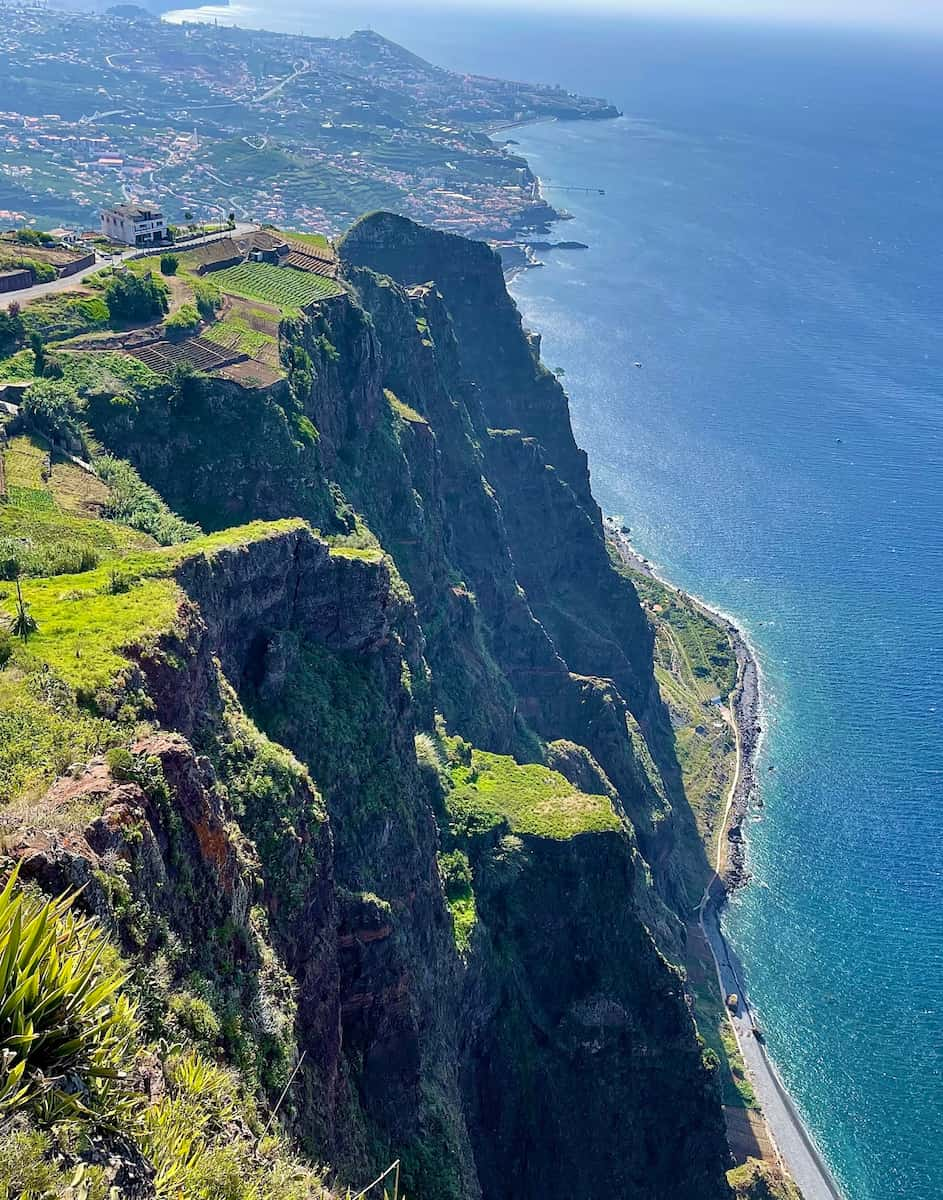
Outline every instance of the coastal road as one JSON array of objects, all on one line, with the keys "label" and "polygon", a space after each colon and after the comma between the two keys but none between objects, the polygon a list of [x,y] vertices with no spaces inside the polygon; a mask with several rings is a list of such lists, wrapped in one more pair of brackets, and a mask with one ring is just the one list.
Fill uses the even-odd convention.
[{"label": "coastal road", "polygon": [[714,958],[721,990],[724,996],[736,993],[739,1001],[736,1013],[728,1014],[764,1117],[783,1162],[800,1189],[804,1200],[846,1200],[838,1188],[766,1052],[763,1042],[755,1036],[754,1018],[748,1004],[744,1002],[742,969],[720,929],[715,895],[702,908],[701,924]]},{"label": "coastal road", "polygon": [[[722,996],[738,996],[736,1012],[727,1013],[773,1142],[784,1165],[802,1192],[803,1200],[845,1200],[767,1054],[762,1038],[756,1038],[757,1025],[745,994],[743,969],[721,930],[720,915],[727,896],[721,877],[726,868],[727,832],[733,810],[747,807],[754,784],[755,736],[749,737],[745,746],[743,730],[755,725],[758,701],[758,671],[755,655],[739,630],[727,618],[696,597],[688,597],[712,619],[732,631],[739,644],[738,659],[737,701],[732,712],[720,710],[733,730],[736,753],[734,773],[727,797],[713,865],[714,871],[698,906],[698,919],[713,958]],[[631,545],[612,519],[607,519],[607,529],[625,564],[673,589]]]},{"label": "coastal road", "polygon": [[[799,1187],[804,1200],[844,1200],[766,1051],[762,1036],[746,996],[742,967],[721,930],[720,914],[727,897],[721,879],[725,866],[728,822],[735,804],[749,797],[737,795],[741,788],[752,789],[752,750],[746,764],[741,727],[745,714],[738,703],[733,714],[723,712],[734,732],[736,755],[734,776],[731,782],[716,851],[713,876],[706,887],[698,910],[699,922],[713,956],[722,998],[737,995],[736,1010],[727,1013],[769,1131],[783,1163]],[[737,689],[742,701],[745,669],[756,670],[752,652],[740,634],[745,658],[738,654],[740,667]],[[712,613],[715,619],[723,619],[720,614]],[[756,689],[755,677],[749,686]]]},{"label": "coastal road", "polygon": [[[0,309],[6,309],[14,302],[24,305],[35,299],[51,294],[72,290],[87,276],[112,264],[110,255],[108,259],[100,258],[92,265],[68,277],[56,279],[11,292],[0,294]],[[122,260],[128,256],[130,251],[120,256]]]}]

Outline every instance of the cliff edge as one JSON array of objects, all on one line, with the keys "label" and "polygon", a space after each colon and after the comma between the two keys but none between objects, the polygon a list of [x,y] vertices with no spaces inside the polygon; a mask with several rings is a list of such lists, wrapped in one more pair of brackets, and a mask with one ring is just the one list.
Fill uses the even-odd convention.
[{"label": "cliff edge", "polygon": [[[396,1157],[411,1200],[596,1200],[711,1200],[728,1196],[728,1156],[715,1070],[698,1037],[683,987],[684,927],[702,892],[707,867],[653,668],[654,636],[630,579],[612,566],[584,455],[573,439],[566,397],[506,291],[498,259],[488,248],[381,212],[358,221],[338,247],[343,293],[282,319],[277,340],[285,377],[265,388],[186,372],[164,376],[114,363],[87,383],[100,351],[63,348],[66,379],[84,379],[74,394],[95,448],[133,466],[147,491],[190,525],[163,549],[99,509],[67,517],[96,529],[99,563],[66,573],[14,568],[37,622],[0,671],[0,727],[12,732],[0,756],[7,850],[26,879],[53,893],[76,887],[128,964],[127,990],[140,998],[143,1046],[172,1034],[230,1070],[300,1158],[330,1166],[323,1187],[362,1187]],[[122,1195],[165,1195],[159,1177],[143,1169]],[[44,483],[62,514],[54,471]]]}]

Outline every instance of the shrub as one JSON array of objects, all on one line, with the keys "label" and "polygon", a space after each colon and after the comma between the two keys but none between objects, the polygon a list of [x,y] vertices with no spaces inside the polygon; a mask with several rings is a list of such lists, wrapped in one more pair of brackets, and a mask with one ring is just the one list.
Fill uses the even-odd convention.
[{"label": "shrub", "polygon": [[106,764],[115,782],[132,782],[134,778],[135,758],[128,749],[120,747],[114,747],[105,754]]},{"label": "shrub", "polygon": [[37,246],[47,246],[53,244],[55,240],[52,235],[46,232],[25,227],[16,231],[16,240],[21,244]]},{"label": "shrub", "polygon": [[64,574],[78,574],[93,569],[99,562],[99,554],[93,545],[73,538],[64,537],[58,528],[48,541],[39,537],[28,539],[0,538],[0,580],[13,580],[18,576],[45,577]]},{"label": "shrub", "polygon": [[23,1121],[7,1126],[0,1134],[0,1200],[45,1200],[62,1195],[67,1181],[66,1176],[51,1159],[52,1142],[48,1135],[36,1131]]},{"label": "shrub", "polygon": [[203,320],[210,320],[223,301],[220,289],[214,283],[204,279],[197,279],[193,285],[195,304]]},{"label": "shrub", "polygon": [[45,902],[20,890],[16,871],[12,872],[0,897],[0,1048],[7,1074],[0,1084],[0,1116],[23,1111],[33,1112],[44,1125],[75,1117],[112,1119],[126,1106],[127,1094],[123,1079],[137,1031],[134,1007],[118,992],[125,978],[107,962],[105,938],[95,919],[75,916],[69,895]]},{"label": "shrub", "polygon": [[6,666],[13,654],[13,638],[10,632],[4,630],[0,630],[0,671]]},{"label": "shrub", "polygon": [[190,992],[182,991],[171,996],[169,1002],[170,1011],[177,1019],[180,1025],[201,1041],[216,1044],[221,1034],[221,1023],[213,1009],[205,999]]},{"label": "shrub", "polygon": [[0,270],[27,269],[31,274],[34,282],[49,282],[57,277],[57,270],[49,264],[27,256],[19,255],[11,256],[5,255],[0,258]]},{"label": "shrub", "polygon": [[164,546],[191,540],[201,534],[199,526],[185,521],[174,513],[154,490],[142,480],[133,466],[127,462],[109,455],[101,455],[95,463],[99,476],[109,487],[111,495],[105,510],[107,516],[148,534]]},{"label": "shrub", "polygon": [[450,853],[440,855],[439,864],[445,891],[449,900],[453,900],[468,897],[472,884],[472,874],[468,856],[461,850],[456,849]]},{"label": "shrub", "polygon": [[179,259],[177,255],[172,253],[166,253],[161,255],[160,260],[160,269],[162,274],[166,276],[172,276],[176,274],[179,264]]},{"label": "shrub", "polygon": [[82,442],[82,434],[78,421],[79,404],[77,395],[69,384],[53,379],[39,379],[30,386],[23,399],[22,414],[44,434],[56,441],[66,441],[72,439]]},{"label": "shrub", "polygon": [[308,417],[303,414],[293,413],[291,418],[297,440],[303,444],[311,446],[316,445],[319,439],[319,435],[317,429]]},{"label": "shrub", "polygon": [[0,310],[0,354],[5,355],[10,353],[22,344],[25,338],[25,331],[19,307],[15,302],[6,310]]},{"label": "shrub", "polygon": [[139,276],[129,271],[122,271],[112,276],[106,283],[104,290],[105,299],[111,319],[117,322],[145,321],[155,319],[166,313],[168,307],[167,288],[165,284],[150,273]]},{"label": "shrub", "polygon": [[34,331],[30,336],[30,345],[33,355],[33,371],[36,376],[43,376],[46,361],[45,354],[45,347],[42,335],[38,332]]},{"label": "shrub", "polygon": [[200,314],[195,306],[191,304],[184,304],[174,313],[165,320],[164,327],[168,334],[185,335],[194,332],[199,326],[201,319]]}]

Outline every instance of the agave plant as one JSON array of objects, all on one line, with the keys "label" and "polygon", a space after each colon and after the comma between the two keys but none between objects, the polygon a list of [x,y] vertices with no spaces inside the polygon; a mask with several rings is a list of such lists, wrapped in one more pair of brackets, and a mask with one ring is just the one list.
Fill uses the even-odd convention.
[{"label": "agave plant", "polygon": [[45,902],[22,891],[15,870],[0,893],[0,1117],[27,1108],[45,1125],[71,1118],[115,1121],[128,1101],[122,1077],[132,1054],[138,1028],[134,1008],[120,989],[126,978],[102,961],[107,942],[96,920],[75,915],[72,894]]},{"label": "agave plant", "polygon": [[10,620],[10,631],[15,637],[20,637],[23,642],[27,642],[30,635],[38,631],[38,624],[29,611],[29,606],[23,599],[19,578],[17,575],[16,582],[17,598],[16,613]]}]

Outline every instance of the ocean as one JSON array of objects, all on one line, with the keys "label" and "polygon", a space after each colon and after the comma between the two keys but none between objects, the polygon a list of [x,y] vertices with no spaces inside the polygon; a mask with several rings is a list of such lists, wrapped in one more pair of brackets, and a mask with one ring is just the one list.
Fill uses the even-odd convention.
[{"label": "ocean", "polygon": [[735,616],[757,648],[765,678],[762,808],[748,826],[754,884],[737,896],[726,918],[773,1058],[848,1200],[938,1200],[943,1194],[943,553],[943,43],[846,32],[688,24],[372,7],[312,8],[287,0],[274,21],[261,6],[208,10],[243,24],[337,34],[366,23],[446,66],[553,82],[612,99],[627,115],[613,123],[537,125],[509,132],[543,180],[547,196],[574,216],[556,235],[589,243],[589,251],[549,251],[544,268],[521,275],[512,288],[528,324],[541,331],[547,365],[564,370],[577,438],[588,451],[597,499],[631,526],[633,542],[672,579]]}]

